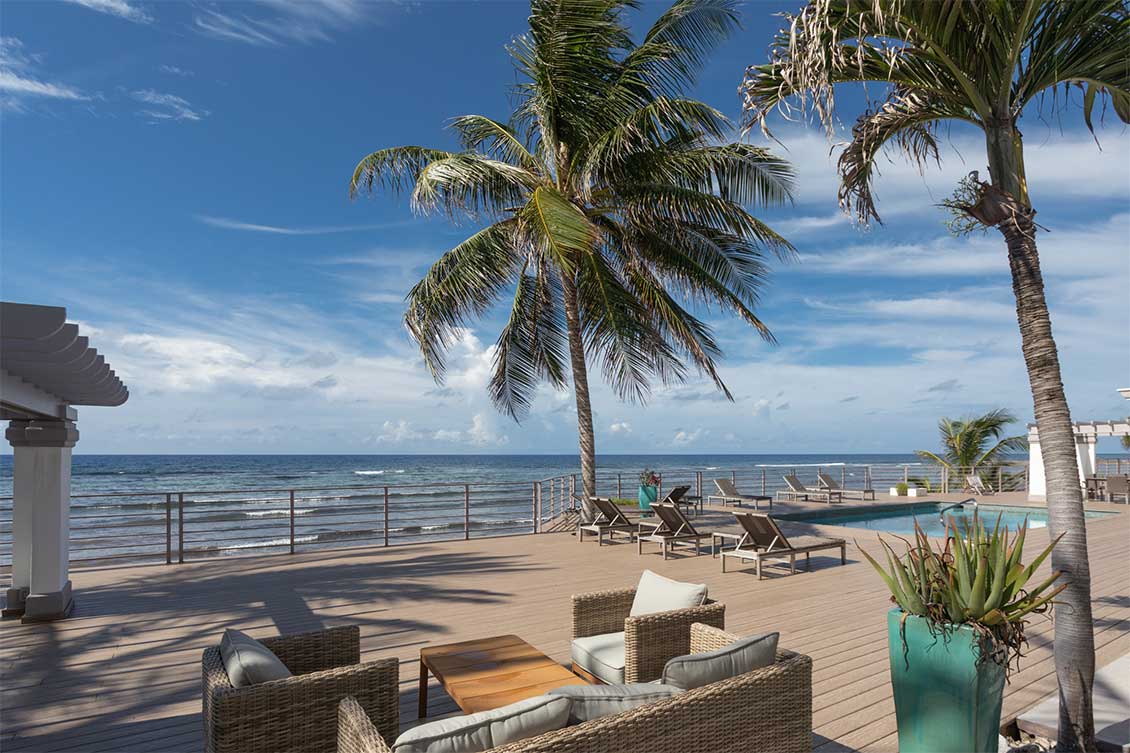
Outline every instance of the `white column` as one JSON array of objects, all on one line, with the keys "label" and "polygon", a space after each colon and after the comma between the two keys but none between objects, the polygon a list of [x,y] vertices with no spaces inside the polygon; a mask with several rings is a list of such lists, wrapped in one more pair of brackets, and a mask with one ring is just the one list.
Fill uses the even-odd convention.
[{"label": "white column", "polygon": [[1080,483],[1085,487],[1087,478],[1096,476],[1096,458],[1097,436],[1092,434],[1077,434],[1075,438],[1079,473],[1080,473]]},{"label": "white column", "polygon": [[65,617],[73,607],[69,574],[69,522],[71,454],[79,435],[71,420],[13,420],[5,435],[13,447],[13,582],[6,612],[19,614],[21,597],[24,621],[50,620]]},{"label": "white column", "polygon": [[1038,437],[1030,433],[1029,438],[1030,457],[1029,458],[1028,497],[1029,501],[1046,501],[1046,476]]}]

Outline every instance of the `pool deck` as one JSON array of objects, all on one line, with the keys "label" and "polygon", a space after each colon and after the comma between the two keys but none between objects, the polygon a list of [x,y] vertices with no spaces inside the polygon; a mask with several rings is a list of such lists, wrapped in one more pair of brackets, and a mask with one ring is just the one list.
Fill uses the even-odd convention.
[{"label": "pool deck", "polygon": [[[514,632],[562,663],[569,659],[570,594],[633,585],[644,567],[679,580],[708,583],[711,596],[727,604],[727,629],[743,635],[779,629],[783,646],[814,658],[814,732],[817,751],[895,751],[897,743],[888,668],[885,617],[890,602],[881,581],[850,544],[845,567],[835,557],[813,556],[813,570],[789,576],[786,568],[772,568],[761,582],[748,570],[721,574],[718,559],[688,555],[663,561],[657,553],[638,557],[634,545],[603,546],[561,533],[216,560],[183,564],[90,569],[72,572],[77,608],[71,619],[43,625],[0,622],[0,746],[6,751],[201,751],[200,652],[231,626],[261,637],[351,623],[361,625],[363,661],[393,655],[401,661],[401,715],[407,726],[415,721],[417,661],[422,646]],[[1088,522],[1097,656],[1100,667],[1130,651],[1130,507],[1090,502],[1087,507],[1122,514]],[[1005,720],[1030,707],[1055,689],[1051,620],[1038,616],[1028,630],[1030,649],[1006,689]],[[874,532],[784,521],[785,532],[836,535],[874,547]],[[730,511],[712,508],[694,521],[702,531],[735,529]],[[436,713],[450,712],[456,707],[435,685],[430,696]],[[982,498],[983,503],[1025,504],[1018,494]],[[1027,548],[1032,552],[1047,541],[1046,530],[1033,530]],[[816,508],[824,505],[780,504],[774,511]],[[934,495],[926,500],[959,501],[963,495]]]}]

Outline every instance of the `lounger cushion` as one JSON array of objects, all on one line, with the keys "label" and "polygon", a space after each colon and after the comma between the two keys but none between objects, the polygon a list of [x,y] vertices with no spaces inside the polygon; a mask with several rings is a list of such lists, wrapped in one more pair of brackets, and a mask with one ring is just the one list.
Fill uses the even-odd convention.
[{"label": "lounger cushion", "polygon": [[488,711],[440,720],[420,725],[400,735],[392,747],[393,753],[475,753],[562,728],[568,724],[571,701],[565,697],[541,695]]},{"label": "lounger cushion", "polygon": [[701,606],[707,595],[707,584],[695,584],[679,582],[665,577],[648,570],[643,570],[630,611],[630,616],[635,616]]},{"label": "lounger cushion", "polygon": [[645,704],[665,699],[682,693],[682,689],[655,683],[634,683],[632,684],[580,685],[565,686],[548,691],[547,695],[565,696],[571,700],[570,725],[626,711]]},{"label": "lounger cushion", "polygon": [[625,635],[623,631],[615,633],[601,634],[574,639],[571,646],[571,654],[573,663],[608,684],[619,684],[624,682],[625,653]]},{"label": "lounger cushion", "polygon": [[731,678],[774,663],[779,636],[776,632],[741,639],[721,649],[713,651],[676,657],[668,661],[661,676],[661,682],[666,685],[688,690]]},{"label": "lounger cushion", "polygon": [[265,645],[238,630],[226,629],[221,640],[220,651],[225,670],[233,687],[243,687],[269,681],[291,677],[292,673]]}]

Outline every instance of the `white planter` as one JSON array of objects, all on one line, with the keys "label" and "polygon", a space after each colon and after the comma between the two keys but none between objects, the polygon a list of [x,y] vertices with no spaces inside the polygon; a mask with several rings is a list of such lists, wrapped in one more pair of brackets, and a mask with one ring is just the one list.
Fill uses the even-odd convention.
[{"label": "white planter", "polygon": [[907,497],[917,497],[926,495],[926,490],[914,487],[909,487],[907,493]]},{"label": "white planter", "polygon": [[900,496],[897,487],[890,487],[889,491],[889,495],[892,497],[896,497]]}]

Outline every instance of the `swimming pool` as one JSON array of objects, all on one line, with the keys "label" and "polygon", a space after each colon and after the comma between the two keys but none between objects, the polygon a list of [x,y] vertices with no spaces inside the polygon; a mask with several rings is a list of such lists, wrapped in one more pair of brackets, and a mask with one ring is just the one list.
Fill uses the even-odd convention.
[{"label": "swimming pool", "polygon": [[[865,529],[904,535],[913,535],[916,520],[929,536],[945,536],[946,524],[941,518],[943,509],[945,518],[954,519],[960,524],[966,520],[972,520],[974,509],[972,503],[954,509],[953,503],[922,502],[917,503],[845,508],[780,514],[773,517],[783,520],[823,525],[831,525]],[[1030,529],[1046,528],[1049,516],[1045,509],[1002,505],[980,504],[977,508],[981,521],[992,527],[1000,514],[1002,524],[1014,530],[1027,518]],[[1107,517],[1118,513],[1086,511],[1086,519]]]}]

